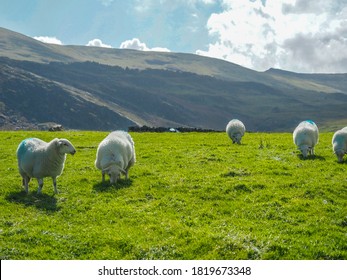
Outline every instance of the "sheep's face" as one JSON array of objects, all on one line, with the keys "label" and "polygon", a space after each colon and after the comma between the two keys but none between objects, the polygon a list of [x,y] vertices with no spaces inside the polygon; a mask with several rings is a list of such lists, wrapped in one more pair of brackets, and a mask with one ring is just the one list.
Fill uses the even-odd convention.
[{"label": "sheep's face", "polygon": [[346,154],[346,152],[342,149],[340,149],[333,152],[336,154],[338,161],[338,162],[342,163],[343,161],[344,154]]},{"label": "sheep's face", "polygon": [[74,147],[71,142],[66,139],[59,139],[57,143],[58,143],[59,151],[60,153],[65,154],[69,154],[73,155],[77,152],[76,151]]},{"label": "sheep's face", "polygon": [[103,173],[107,174],[110,178],[110,182],[111,184],[115,184],[120,177],[121,173],[122,173],[122,169],[118,166],[115,164],[113,164],[103,170]]}]

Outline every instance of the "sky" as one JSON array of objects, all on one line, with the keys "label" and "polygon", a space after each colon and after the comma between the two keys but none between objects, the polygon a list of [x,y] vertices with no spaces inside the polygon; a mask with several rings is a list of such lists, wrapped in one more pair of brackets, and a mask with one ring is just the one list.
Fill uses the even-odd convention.
[{"label": "sky", "polygon": [[0,26],[23,34],[44,42],[65,45],[81,45],[111,48],[129,48],[144,51],[159,51],[189,53],[223,59],[257,71],[265,71],[270,68],[274,68],[303,73],[347,73],[347,0],[23,0],[0,0]]}]

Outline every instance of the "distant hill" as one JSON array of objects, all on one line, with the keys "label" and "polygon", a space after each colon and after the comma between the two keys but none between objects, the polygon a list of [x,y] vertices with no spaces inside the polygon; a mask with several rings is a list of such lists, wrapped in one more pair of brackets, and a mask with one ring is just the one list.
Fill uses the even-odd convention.
[{"label": "distant hill", "polygon": [[209,129],[223,130],[230,119],[239,117],[246,125],[248,131],[292,131],[299,121],[312,118],[318,125],[326,130],[330,130],[347,125],[347,74],[301,74],[272,69],[265,72],[258,72],[221,60],[189,54],[173,53],[145,52],[121,49],[113,49],[79,46],[65,46],[46,44],[12,31],[0,28],[0,129],[38,128],[40,124],[50,122],[58,123],[70,129],[103,130],[123,129],[137,125],[177,127],[197,127]]}]

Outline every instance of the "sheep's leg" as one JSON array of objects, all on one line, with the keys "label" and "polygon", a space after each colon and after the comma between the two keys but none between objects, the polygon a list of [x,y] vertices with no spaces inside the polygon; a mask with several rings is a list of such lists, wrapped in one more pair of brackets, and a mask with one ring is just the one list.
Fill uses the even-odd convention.
[{"label": "sheep's leg", "polygon": [[104,184],[105,180],[105,173],[106,172],[102,171],[102,181]]},{"label": "sheep's leg", "polygon": [[36,180],[38,180],[39,187],[38,188],[38,194],[42,194],[41,193],[43,186],[43,180],[44,179],[40,178]]},{"label": "sheep's leg", "polygon": [[56,177],[52,177],[54,189],[54,193],[57,194],[58,193],[57,188],[56,181]]},{"label": "sheep's leg", "polygon": [[125,170],[125,178],[128,179],[129,179],[129,175],[128,174],[130,168],[130,164]]},{"label": "sheep's leg", "polygon": [[135,164],[135,160],[136,159],[132,158],[129,163],[126,169],[125,170],[125,175],[127,180],[129,177],[128,172],[129,174],[129,169]]},{"label": "sheep's leg", "polygon": [[22,184],[25,190],[25,191],[27,195],[29,191],[28,190],[28,186],[30,181],[30,177],[26,176],[23,176],[22,179]]}]

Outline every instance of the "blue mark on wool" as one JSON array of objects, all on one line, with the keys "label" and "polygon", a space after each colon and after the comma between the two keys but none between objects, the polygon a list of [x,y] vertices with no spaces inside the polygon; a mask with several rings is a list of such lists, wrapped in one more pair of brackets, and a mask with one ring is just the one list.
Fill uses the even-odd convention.
[{"label": "blue mark on wool", "polygon": [[17,151],[17,155],[20,156],[22,156],[27,150],[27,146],[26,144],[28,140],[32,140],[34,138],[29,138],[27,139],[26,139],[21,142]]},{"label": "blue mark on wool", "polygon": [[308,122],[312,124],[316,124],[311,120],[306,120],[306,122]]}]

